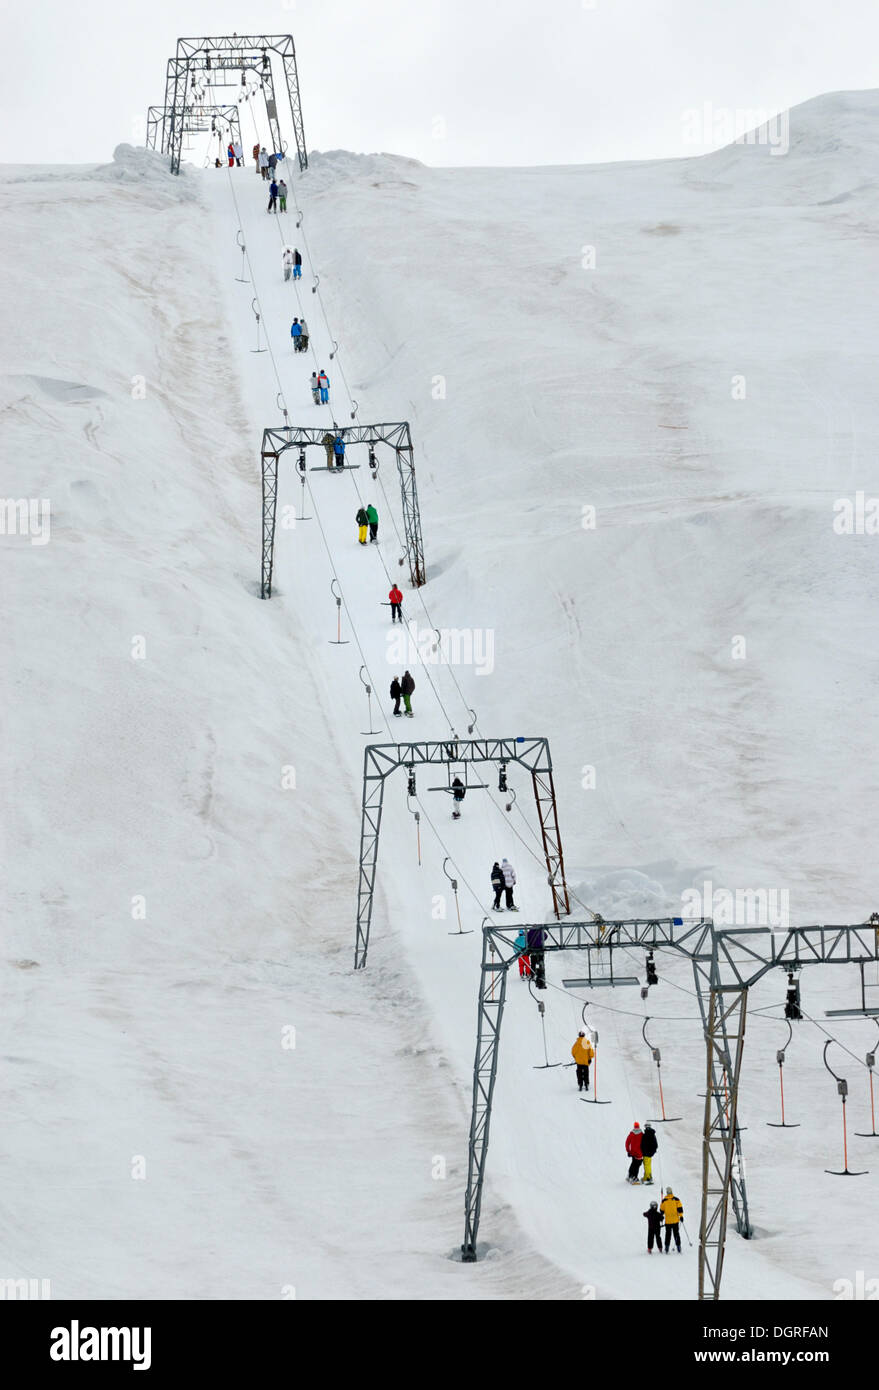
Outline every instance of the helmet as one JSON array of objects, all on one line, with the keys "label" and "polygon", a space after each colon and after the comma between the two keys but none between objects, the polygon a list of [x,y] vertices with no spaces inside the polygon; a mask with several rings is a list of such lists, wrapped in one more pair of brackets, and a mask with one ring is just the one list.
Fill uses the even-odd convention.
[{"label": "helmet", "polygon": [[654,1200],[650,1202],[650,1208],[653,1209],[658,1209],[658,1205],[657,1201]]},{"label": "helmet", "polygon": [[666,1194],[669,1195],[673,1195],[673,1190],[670,1186],[666,1188]]}]

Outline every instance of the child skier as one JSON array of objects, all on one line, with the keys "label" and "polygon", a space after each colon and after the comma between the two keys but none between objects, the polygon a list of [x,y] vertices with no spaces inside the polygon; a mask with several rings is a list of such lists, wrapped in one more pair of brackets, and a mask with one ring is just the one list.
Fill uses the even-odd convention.
[{"label": "child skier", "polygon": [[[318,383],[321,403],[328,403],[329,399],[329,380],[327,375],[322,369],[318,375]],[[296,278],[296,269],[294,266],[294,278]]]},{"label": "child skier", "polygon": [[654,1240],[661,1253],[662,1246],[661,1241],[661,1230],[663,1218],[656,1201],[652,1201],[648,1210],[643,1213],[648,1222],[648,1235],[647,1252],[652,1254]]},{"label": "child skier", "polygon": [[527,941],[524,929],[521,929],[517,935],[514,943],[517,950],[523,953],[518,957],[520,979],[526,979],[530,978],[532,974],[530,958],[527,952]]},{"label": "child skier", "polygon": [[267,213],[277,212],[277,208],[278,186],[274,179],[271,180],[269,191],[269,200],[267,208]]},{"label": "child skier", "polygon": [[294,248],[294,262],[293,279],[301,279],[302,258],[297,248]]},{"label": "child skier", "polygon": [[658,1141],[656,1133],[652,1126],[648,1123],[644,1129],[641,1144],[641,1152],[643,1163],[643,1183],[649,1185],[653,1184],[652,1171],[652,1159],[658,1148]]},{"label": "child skier", "polygon": [[340,433],[334,437],[333,447],[335,467],[340,468],[344,468],[345,449],[346,445]]},{"label": "child skier", "polygon": [[373,504],[368,504],[367,509],[367,514],[369,523],[370,537],[370,543],[377,542],[378,520],[378,514],[377,510]]},{"label": "child skier", "polygon": [[297,353],[300,349],[300,343],[302,331],[298,318],[294,318],[291,328],[290,333],[293,340],[293,350]]},{"label": "child skier", "polygon": [[358,527],[358,539],[360,545],[367,545],[366,535],[367,537],[368,519],[365,511],[361,506],[356,513],[355,520]]},{"label": "child skier", "polygon": [[393,716],[401,717],[400,704],[402,693],[399,679],[395,676],[392,680],[390,687],[390,695],[394,702]]},{"label": "child skier", "polygon": [[282,261],[284,272],[284,280],[288,281],[291,279],[294,261],[293,260],[293,251],[288,247],[283,251]]},{"label": "child skier", "polygon": [[640,1184],[639,1173],[642,1160],[642,1134],[639,1122],[634,1122],[632,1130],[627,1137],[625,1144],[625,1149],[630,1161],[627,1182],[634,1184]]},{"label": "child skier", "polygon": [[304,318],[300,318],[301,335],[300,344],[300,350],[304,352],[308,350],[309,336],[309,330],[306,322]]},{"label": "child skier", "polygon": [[498,912],[504,910],[500,905],[501,896],[504,890],[504,879],[503,874],[496,860],[492,867],[491,876],[491,883],[495,895],[492,910]]},{"label": "child skier", "polygon": [[457,775],[452,782],[453,803],[452,818],[458,820],[461,816],[461,804],[466,794],[466,788]]},{"label": "child skier", "polygon": [[682,1253],[679,1230],[679,1226],[683,1219],[683,1206],[674,1194],[672,1187],[666,1187],[666,1194],[660,1206],[665,1222],[665,1253],[669,1252],[672,1236],[674,1237],[677,1253]]},{"label": "child skier", "polygon": [[581,1030],[571,1049],[571,1053],[576,1064],[576,1078],[579,1090],[589,1090],[589,1069],[594,1057],[594,1049],[590,1041]]},{"label": "child skier", "polygon": [[283,179],[278,182],[279,207],[281,213],[286,213],[287,209],[286,205],[287,197],[287,185]]},{"label": "child skier", "polygon": [[514,911],[518,910],[515,905],[513,899],[513,889],[517,881],[515,871],[513,867],[507,859],[502,859],[501,870],[504,880],[506,910]]}]

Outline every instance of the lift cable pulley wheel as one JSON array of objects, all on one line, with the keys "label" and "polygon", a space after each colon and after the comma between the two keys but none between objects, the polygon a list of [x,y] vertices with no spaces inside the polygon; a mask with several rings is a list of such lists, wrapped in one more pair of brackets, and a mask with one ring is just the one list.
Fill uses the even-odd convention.
[{"label": "lift cable pulley wheel", "polygon": [[337,593],[338,581],[335,577],[331,583],[331,591],[335,599],[337,611],[337,639],[330,639],[329,644],[336,645],[344,645],[349,644],[347,640],[341,639],[341,619],[342,597],[340,592]]},{"label": "lift cable pulley wheel", "polygon": [[458,928],[457,932],[449,932],[448,935],[458,935],[473,934],[472,929],[464,931],[462,927],[461,917],[458,896],[458,881],[447,871],[446,866],[449,861],[449,857],[445,856],[443,863],[443,872],[449,880],[453,891],[455,902],[458,924]]},{"label": "lift cable pulley wheel", "polygon": [[647,1036],[647,1025],[650,1020],[649,1016],[644,1019],[642,1030],[642,1035],[644,1042],[650,1051],[652,1058],[656,1065],[661,1107],[661,1119],[651,1120],[651,1124],[681,1121],[683,1117],[668,1117],[665,1112],[663,1088],[661,1074],[661,1052],[659,1048],[653,1046]]},{"label": "lift cable pulley wheel", "polygon": [[777,1051],[776,1058],[779,1070],[781,1109],[781,1122],[767,1122],[768,1127],[800,1127],[798,1123],[792,1124],[786,1122],[783,1080],[783,1071],[786,1055],[786,1051],[792,1040],[793,1031],[790,1019],[786,1019],[788,1034],[787,1040],[783,1048]]},{"label": "lift cable pulley wheel", "polygon": [[830,1066],[827,1060],[827,1051],[835,1039],[828,1039],[824,1046],[823,1059],[825,1067],[837,1084],[837,1091],[841,1099],[842,1107],[844,1154],[844,1170],[825,1170],[828,1174],[842,1176],[856,1176],[865,1175],[868,1170],[851,1171],[848,1167],[847,1147],[846,1104],[848,1092],[848,1084],[846,1080],[835,1073]]},{"label": "lift cable pulley wheel", "polygon": [[[372,687],[364,677],[365,666],[360,666],[359,677],[365,689],[368,701],[368,721],[371,727],[372,720],[371,711],[371,701]],[[368,731],[359,731],[363,734],[368,735],[373,735],[382,731],[374,730],[370,727]]]}]

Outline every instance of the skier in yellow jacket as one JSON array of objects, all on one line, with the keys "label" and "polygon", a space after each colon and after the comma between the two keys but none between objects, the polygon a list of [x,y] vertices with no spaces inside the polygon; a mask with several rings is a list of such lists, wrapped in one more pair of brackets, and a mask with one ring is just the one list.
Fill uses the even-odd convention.
[{"label": "skier in yellow jacket", "polygon": [[672,1187],[667,1187],[665,1196],[659,1207],[665,1222],[665,1253],[669,1252],[672,1236],[674,1237],[677,1253],[682,1253],[679,1226],[683,1219],[683,1205],[674,1194]]},{"label": "skier in yellow jacket", "polygon": [[576,1064],[576,1077],[579,1090],[589,1090],[589,1069],[595,1055],[593,1046],[584,1033],[580,1032],[572,1047],[571,1052]]}]

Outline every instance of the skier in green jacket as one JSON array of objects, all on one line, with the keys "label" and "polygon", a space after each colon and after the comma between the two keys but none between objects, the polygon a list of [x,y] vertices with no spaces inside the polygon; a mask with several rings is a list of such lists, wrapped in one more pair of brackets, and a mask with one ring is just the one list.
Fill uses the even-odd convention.
[{"label": "skier in green jacket", "polygon": [[378,513],[374,505],[369,504],[366,509],[367,516],[369,524],[369,534],[370,543],[377,542],[378,520]]}]

